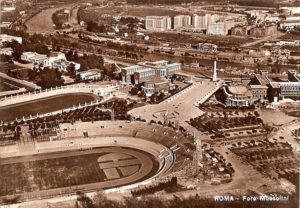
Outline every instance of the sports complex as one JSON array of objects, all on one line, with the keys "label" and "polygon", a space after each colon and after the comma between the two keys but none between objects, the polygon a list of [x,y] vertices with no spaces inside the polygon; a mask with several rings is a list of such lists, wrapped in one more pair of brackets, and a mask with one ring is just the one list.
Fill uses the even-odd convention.
[{"label": "sports complex", "polygon": [[137,187],[142,184],[146,184],[179,171],[184,167],[188,156],[187,147],[190,143],[186,137],[181,133],[157,124],[151,124],[135,121],[98,121],[93,123],[80,122],[73,124],[62,124],[60,127],[60,133],[59,138],[53,138],[49,141],[37,142],[30,144],[5,146],[1,147],[1,157],[0,166],[1,170],[0,177],[0,198],[2,201],[15,199],[21,201],[73,194],[80,192],[90,192],[107,189],[122,190]]}]

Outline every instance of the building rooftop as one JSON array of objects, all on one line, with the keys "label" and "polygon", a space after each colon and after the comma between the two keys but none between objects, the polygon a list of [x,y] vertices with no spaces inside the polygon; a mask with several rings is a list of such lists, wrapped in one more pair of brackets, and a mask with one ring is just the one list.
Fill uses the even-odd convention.
[{"label": "building rooftop", "polygon": [[156,84],[168,82],[170,81],[164,78],[154,77],[151,78],[149,78],[143,81],[146,83],[149,84],[153,83],[151,84]]},{"label": "building rooftop", "polygon": [[103,71],[99,69],[88,69],[90,70],[82,71],[81,71],[76,74],[81,74],[90,73],[97,74],[95,73],[100,73]]},{"label": "building rooftop", "polygon": [[251,89],[268,89],[268,87],[264,85],[249,85]]},{"label": "building rooftop", "polygon": [[55,57],[63,54],[64,56],[64,53],[58,52],[50,52],[49,55],[49,57]]},{"label": "building rooftop", "polygon": [[268,85],[270,82],[268,78],[264,75],[257,74],[255,75],[258,80],[259,81],[261,85]]},{"label": "building rooftop", "polygon": [[141,73],[149,71],[153,71],[156,69],[148,68],[145,68],[141,69],[134,73]]},{"label": "building rooftop", "polygon": [[122,68],[124,70],[128,70],[138,68],[143,68],[143,66],[135,65],[131,66],[130,66]]},{"label": "building rooftop", "polygon": [[228,91],[233,94],[241,95],[246,94],[249,92],[247,88],[245,86],[239,85],[237,86],[230,86],[228,87]]}]

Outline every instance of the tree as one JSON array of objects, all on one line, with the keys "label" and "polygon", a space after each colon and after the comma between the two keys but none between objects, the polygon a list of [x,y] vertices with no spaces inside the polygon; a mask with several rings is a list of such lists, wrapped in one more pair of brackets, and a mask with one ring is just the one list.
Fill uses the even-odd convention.
[{"label": "tree", "polygon": [[76,73],[75,64],[71,63],[67,68],[67,72],[68,74],[71,78],[75,78],[76,77]]},{"label": "tree", "polygon": [[99,25],[95,22],[94,21],[90,21],[88,22],[87,23],[87,27],[86,29],[91,32],[102,33],[106,32],[107,29],[106,29],[105,25]]},{"label": "tree", "polygon": [[63,84],[63,80],[61,77],[62,73],[60,72],[56,69],[54,70],[47,67],[39,73],[38,74],[36,77],[37,83],[39,85],[43,88],[49,88],[59,86]]},{"label": "tree", "polygon": [[23,44],[16,44],[13,48],[14,51],[12,55],[14,57],[12,58],[18,59],[20,58],[22,53],[25,52],[35,52],[41,54],[48,54],[50,52],[47,46],[39,43],[25,43]]},{"label": "tree", "polygon": [[139,92],[138,88],[134,87],[132,87],[129,93],[132,95],[137,95],[138,91]]},{"label": "tree", "polygon": [[76,59],[73,60],[81,65],[80,70],[80,71],[84,71],[90,69],[98,69],[103,70],[105,69],[104,64],[104,60],[102,56],[98,56],[93,54],[94,55],[86,55],[85,53],[83,57],[79,57]]},{"label": "tree", "polygon": [[83,194],[79,196],[77,200],[79,201],[83,208],[94,208],[95,206],[93,203],[93,202],[89,197],[84,194]]}]

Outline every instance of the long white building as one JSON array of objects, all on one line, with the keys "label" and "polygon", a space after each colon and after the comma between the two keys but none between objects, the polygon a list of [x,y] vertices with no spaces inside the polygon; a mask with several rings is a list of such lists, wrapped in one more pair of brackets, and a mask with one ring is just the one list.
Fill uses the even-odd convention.
[{"label": "long white building", "polygon": [[3,42],[9,42],[16,41],[20,44],[22,44],[22,37],[18,37],[5,34],[0,34],[0,44],[1,46]]},{"label": "long white building", "polygon": [[168,61],[162,60],[161,61],[151,62],[139,62],[138,65],[131,66],[123,68],[122,67],[121,73],[123,82],[131,82],[136,84],[147,78],[159,77],[161,78],[165,77],[170,76],[175,73],[181,71],[181,64],[179,63],[173,63],[169,64]]}]

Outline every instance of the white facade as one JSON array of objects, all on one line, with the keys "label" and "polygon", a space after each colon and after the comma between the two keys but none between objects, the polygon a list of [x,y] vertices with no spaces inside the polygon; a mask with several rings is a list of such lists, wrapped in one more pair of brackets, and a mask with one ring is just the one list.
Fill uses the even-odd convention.
[{"label": "white facade", "polygon": [[205,14],[201,15],[194,15],[192,18],[192,24],[193,28],[198,29],[204,30],[207,29],[208,25],[211,20],[211,15],[209,14]]},{"label": "white facade", "polygon": [[3,55],[11,56],[13,53],[13,49],[11,48],[0,48],[0,54]]},{"label": "white facade", "polygon": [[1,28],[9,28],[10,27],[12,23],[10,22],[1,22],[0,27]]},{"label": "white facade", "polygon": [[3,11],[8,12],[15,11],[16,8],[14,7],[3,7],[2,9]]},{"label": "white facade", "polygon": [[293,20],[287,21],[288,20],[284,21],[281,23],[280,22],[280,27],[283,28],[290,28],[299,27],[300,25],[300,20]]},{"label": "white facade", "polygon": [[139,62],[138,65],[131,66],[123,68],[122,69],[122,81],[125,82],[131,82],[131,76],[135,74],[134,82],[136,83],[138,82],[139,84],[139,79],[142,79],[146,77],[164,77],[169,76],[177,72],[181,71],[181,64],[179,63],[173,63],[169,64],[167,60],[160,60],[162,61],[148,62]]},{"label": "white facade", "polygon": [[220,23],[213,23],[209,25],[207,30],[207,34],[214,35],[227,35],[228,33],[227,26],[226,28],[226,23],[222,22]]},{"label": "white facade", "polygon": [[89,70],[81,72],[78,73],[80,77],[81,80],[96,80],[101,78],[101,71],[97,69],[93,69]]},{"label": "white facade", "polygon": [[52,65],[54,61],[62,60],[66,60],[65,54],[63,53],[58,52],[58,53],[49,54],[51,55],[44,60],[43,61],[43,67],[51,67],[52,69]]},{"label": "white facade", "polygon": [[22,44],[22,37],[18,37],[5,34],[0,34],[0,43],[7,42],[11,42],[15,40],[16,41],[20,44]]},{"label": "white facade", "polygon": [[40,64],[44,62],[43,61],[47,58],[47,55],[41,54],[39,54],[35,52],[23,52],[21,56],[21,60],[29,62],[32,62],[36,64]]},{"label": "white facade", "polygon": [[300,14],[300,7],[280,7],[279,10],[287,12],[291,14]]},{"label": "white facade", "polygon": [[187,15],[178,15],[174,17],[174,29],[176,29],[184,27],[188,27],[192,25],[192,20],[191,16]]},{"label": "white facade", "polygon": [[57,60],[59,61],[54,61],[52,64],[52,68],[54,69],[58,69],[60,71],[67,71],[67,67],[71,65],[72,64],[74,64],[75,69],[77,72],[80,68],[80,64],[79,63],[71,62],[64,60]]},{"label": "white facade", "polygon": [[166,31],[171,29],[171,17],[165,16],[147,16],[145,19],[145,26],[146,30],[161,32]]}]

